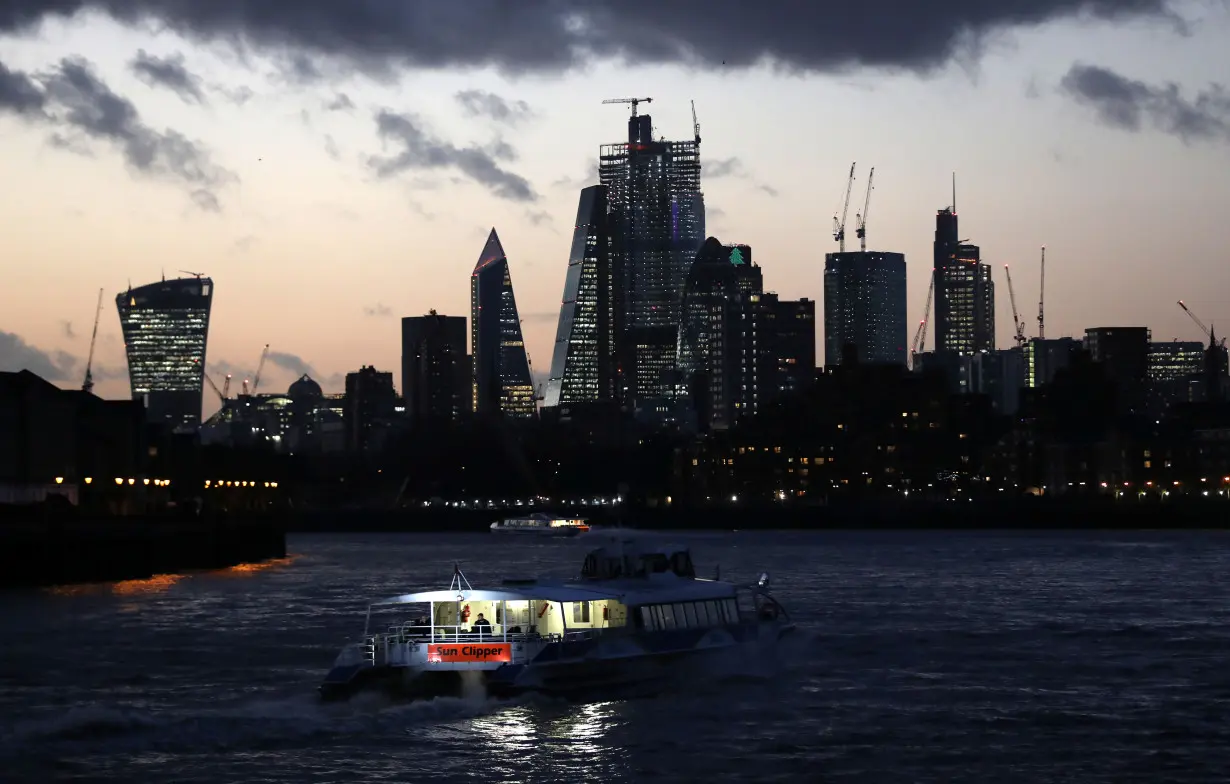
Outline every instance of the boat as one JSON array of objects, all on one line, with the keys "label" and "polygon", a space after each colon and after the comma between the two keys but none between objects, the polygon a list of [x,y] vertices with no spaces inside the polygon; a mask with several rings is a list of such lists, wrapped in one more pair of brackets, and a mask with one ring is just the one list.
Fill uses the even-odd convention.
[{"label": "boat", "polygon": [[503,519],[492,523],[489,529],[494,533],[507,533],[530,534],[541,536],[573,536],[591,530],[586,521],[582,519],[556,517],[543,513],[534,513],[527,516]]},{"label": "boat", "polygon": [[[493,698],[538,693],[564,697],[586,693],[610,694],[622,688],[667,687],[682,674],[735,649],[763,656],[796,626],[771,592],[767,572],[752,584],[697,578],[689,548],[648,542],[635,536],[614,535],[586,555],[578,578],[506,580],[497,588],[475,590],[457,565],[448,588],[408,593],[376,601],[368,606],[363,636],[343,648],[318,689],[325,700],[340,700],[373,687],[413,699],[463,695],[478,685]],[[400,615],[394,624],[382,626],[373,622],[373,613],[392,610]]]}]

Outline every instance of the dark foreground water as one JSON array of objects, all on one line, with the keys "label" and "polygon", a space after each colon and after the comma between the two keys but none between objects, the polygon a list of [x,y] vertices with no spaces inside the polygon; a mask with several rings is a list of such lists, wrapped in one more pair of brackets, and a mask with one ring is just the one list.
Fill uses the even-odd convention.
[{"label": "dark foreground water", "polygon": [[475,583],[578,565],[584,542],[517,541],[481,535],[320,535],[292,537],[290,562],[264,568],[0,597],[0,781],[257,782],[581,782],[585,781],[810,782],[1225,782],[1230,774],[1230,536],[1200,533],[991,534],[876,533],[687,535],[702,573],[720,561],[723,577],[749,579],[768,567],[780,597],[806,630],[773,675],[719,681],[654,698],[580,705],[540,699],[501,702],[477,699],[394,705],[375,696],[344,705],[318,705],[314,689],[341,644],[361,631],[365,600],[448,581],[455,560]]}]

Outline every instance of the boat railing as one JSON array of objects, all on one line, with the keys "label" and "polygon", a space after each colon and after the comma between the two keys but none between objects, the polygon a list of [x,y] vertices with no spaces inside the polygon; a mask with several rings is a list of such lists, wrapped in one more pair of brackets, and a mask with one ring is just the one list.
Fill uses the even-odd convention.
[{"label": "boat railing", "polygon": [[596,628],[594,629],[586,629],[572,630],[565,633],[562,637],[563,642],[575,642],[593,639],[600,636],[608,630]]},{"label": "boat railing", "polygon": [[492,631],[463,625],[427,626],[411,623],[389,626],[385,637],[389,640],[399,642],[505,642],[521,642],[532,640],[546,639],[551,636],[534,631],[526,632],[506,632],[502,630]]}]

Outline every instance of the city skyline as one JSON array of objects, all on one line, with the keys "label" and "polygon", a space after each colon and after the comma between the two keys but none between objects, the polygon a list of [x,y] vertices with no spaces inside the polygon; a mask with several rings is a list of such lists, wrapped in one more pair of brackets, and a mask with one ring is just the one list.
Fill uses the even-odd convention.
[{"label": "city skyline", "polygon": [[[704,139],[700,158],[709,234],[755,246],[770,289],[787,298],[823,299],[823,254],[838,249],[826,230],[852,160],[858,161],[856,198],[876,165],[867,248],[906,254],[908,324],[921,319],[930,270],[934,213],[947,204],[950,172],[959,173],[963,238],[979,246],[996,282],[997,345],[1011,345],[1012,327],[1002,266],[1010,263],[1023,313],[1037,301],[1037,249],[1047,245],[1047,336],[1082,335],[1088,326],[1148,326],[1157,341],[1202,337],[1174,301],[1182,299],[1220,332],[1230,326],[1230,281],[1221,216],[1230,188],[1218,175],[1230,160],[1230,113],[1208,84],[1230,66],[1218,44],[1230,30],[1226,14],[1199,3],[1153,4],[1176,9],[1193,25],[1185,39],[1166,21],[1064,22],[1018,31],[962,65],[949,65],[941,47],[932,61],[886,62],[882,53],[849,51],[848,60],[882,65],[942,64],[929,78],[859,69],[838,77],[757,29],[739,54],[702,52],[694,62],[645,61],[630,68],[596,56],[580,74],[568,64],[527,66],[522,76],[501,76],[516,63],[459,52],[451,74],[413,67],[390,53],[386,81],[338,73],[339,62],[307,46],[272,50],[251,30],[250,72],[222,45],[201,46],[186,21],[155,37],[95,16],[89,25],[53,21],[37,34],[6,37],[0,79],[1,174],[24,185],[0,198],[11,227],[6,252],[6,284],[0,292],[0,370],[27,367],[66,387],[80,386],[99,286],[112,298],[126,289],[199,269],[217,282],[207,363],[211,372],[253,373],[263,345],[270,343],[267,389],[283,388],[305,371],[334,393],[347,372],[366,364],[393,372],[400,367],[399,317],[466,314],[474,247],[495,224],[508,247],[528,348],[543,382],[552,355],[578,192],[597,181],[598,149],[625,136],[626,106],[601,106],[603,98],[652,95],[654,125],[667,139],[690,139],[694,99]],[[108,306],[103,312],[94,372],[98,394],[129,396],[118,315]],[[806,73],[786,74],[749,61],[765,53]]]}]

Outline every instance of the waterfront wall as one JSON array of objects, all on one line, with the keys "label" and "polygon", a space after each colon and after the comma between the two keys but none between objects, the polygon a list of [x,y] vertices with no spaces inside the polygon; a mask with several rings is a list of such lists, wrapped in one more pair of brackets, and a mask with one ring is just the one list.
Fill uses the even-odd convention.
[{"label": "waterfront wall", "polygon": [[9,520],[0,525],[0,589],[29,588],[54,585],[144,579],[159,574],[173,574],[187,571],[219,569],[286,556],[286,545],[282,521],[269,519],[199,521],[132,517],[94,520],[58,519]]}]

